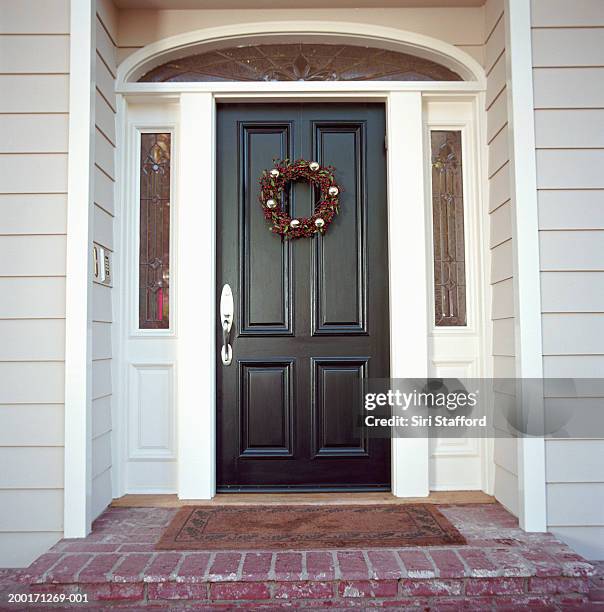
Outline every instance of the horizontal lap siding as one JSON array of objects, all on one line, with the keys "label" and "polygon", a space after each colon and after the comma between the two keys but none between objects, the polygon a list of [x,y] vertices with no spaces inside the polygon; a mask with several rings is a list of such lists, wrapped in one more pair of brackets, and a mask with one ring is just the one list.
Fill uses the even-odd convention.
[{"label": "horizontal lap siding", "polygon": [[63,528],[65,296],[65,269],[68,127],[69,49],[69,2],[65,0],[14,0],[0,3],[0,132],[3,136],[0,146],[0,291],[3,297],[0,306],[0,464],[11,467],[0,472],[0,567],[27,565],[61,537]]},{"label": "horizontal lap siding", "polygon": [[44,74],[18,75],[8,75],[0,74],[0,90],[2,94],[0,98],[0,113],[37,113],[41,114],[50,113],[68,113],[69,87],[69,75]]},{"label": "horizontal lap siding", "polygon": [[[115,146],[116,139],[115,124],[116,103],[114,90],[116,71],[116,13],[109,1],[97,0],[96,31],[96,102],[94,154],[95,158],[93,241],[113,254],[114,246],[114,226]],[[92,324],[93,393],[91,438],[92,454],[92,513],[93,519],[104,510],[111,500],[111,433],[112,381],[111,372],[113,352],[112,347],[112,289],[95,282],[93,287]]]},{"label": "horizontal lap siding", "polygon": [[[554,377],[601,377],[604,367],[604,195],[604,183],[601,170],[604,159],[604,135],[601,127],[604,120],[604,4],[599,0],[580,0],[570,3],[560,0],[532,0],[532,19],[537,175],[539,205],[544,375]],[[546,461],[548,525],[553,532],[590,558],[602,558],[604,550],[604,487],[603,440],[558,440],[546,441]]]},{"label": "horizontal lap siding", "polygon": [[52,194],[46,193],[28,193],[26,194],[0,194],[0,217],[2,221],[2,232],[6,235],[65,235],[66,229],[67,193]]}]

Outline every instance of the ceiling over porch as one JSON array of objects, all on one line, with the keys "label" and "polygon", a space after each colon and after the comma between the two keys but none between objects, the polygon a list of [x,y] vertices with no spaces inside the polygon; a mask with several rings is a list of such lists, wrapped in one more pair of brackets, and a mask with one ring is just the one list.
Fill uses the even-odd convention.
[{"label": "ceiling over porch", "polygon": [[[276,8],[275,0],[115,0],[114,4],[121,9],[151,9],[162,10],[166,9],[179,10],[246,9],[301,9],[300,3],[296,0],[281,0]],[[393,8],[472,7],[483,6],[486,0],[331,0],[327,3],[323,0],[306,0],[303,7],[307,9],[320,8]]]}]

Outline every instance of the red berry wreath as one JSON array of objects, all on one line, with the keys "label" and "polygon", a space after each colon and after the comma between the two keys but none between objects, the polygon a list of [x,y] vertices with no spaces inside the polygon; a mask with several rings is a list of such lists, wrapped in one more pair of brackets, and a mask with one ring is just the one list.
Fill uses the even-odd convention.
[{"label": "red berry wreath", "polygon": [[[333,172],[334,168],[330,166],[321,167],[319,163],[300,159],[292,162],[287,159],[275,162],[274,168],[269,171],[265,170],[260,179],[260,199],[265,217],[271,224],[271,230],[285,238],[292,239],[311,237],[317,233],[324,234],[335,216],[339,211],[339,196],[341,189],[335,180]],[[283,209],[281,202],[283,192],[289,181],[304,180],[319,188],[320,192],[319,200],[311,216],[292,219]]]}]

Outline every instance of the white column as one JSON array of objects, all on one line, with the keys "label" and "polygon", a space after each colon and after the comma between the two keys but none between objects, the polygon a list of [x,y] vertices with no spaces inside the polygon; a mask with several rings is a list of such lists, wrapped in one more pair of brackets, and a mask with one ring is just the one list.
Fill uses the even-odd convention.
[{"label": "white column", "polygon": [[[387,110],[388,138],[388,197],[389,255],[391,358],[391,378],[426,378],[428,373],[428,334],[426,226],[422,108],[422,98],[420,92],[392,92],[389,97]],[[392,493],[398,497],[428,496],[429,492],[429,440],[425,438],[405,438],[392,440]]]},{"label": "white column", "polygon": [[91,528],[92,476],[91,472],[92,356],[92,318],[91,314],[92,284],[91,256],[94,188],[93,179],[94,158],[95,22],[94,2],[88,0],[72,1],[70,25],[70,71],[67,226],[66,265],[65,410],[64,483],[64,536],[70,538],[87,536]]},{"label": "white column", "polygon": [[178,455],[178,496],[182,499],[211,499],[215,493],[215,328],[215,174],[214,155],[215,147],[214,124],[215,107],[212,93],[183,93],[180,98],[179,157],[177,229],[178,275],[178,349],[177,353]]},{"label": "white column", "polygon": [[[508,80],[508,126],[510,138],[510,176],[512,191],[512,222],[514,270],[516,373],[517,378],[543,378],[542,352],[539,236],[534,125],[530,2],[523,0],[508,0],[505,7],[506,21],[506,53]],[[519,523],[526,531],[546,531],[545,445],[544,438],[525,438],[518,439]],[[538,386],[532,385],[522,394],[523,405],[530,408],[530,421],[538,427],[543,425],[543,395]]]}]

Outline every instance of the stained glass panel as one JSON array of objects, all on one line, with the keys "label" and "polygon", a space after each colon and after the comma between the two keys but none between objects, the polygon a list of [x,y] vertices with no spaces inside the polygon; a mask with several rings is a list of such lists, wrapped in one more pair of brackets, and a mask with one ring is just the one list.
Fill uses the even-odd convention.
[{"label": "stained glass panel", "polygon": [[169,329],[170,260],[170,221],[171,133],[143,133],[141,137],[140,182],[140,239],[139,262],[139,328],[144,329]]},{"label": "stained glass panel", "polygon": [[294,43],[283,43],[235,47],[217,50],[172,60],[152,69],[140,78],[140,82],[193,82],[216,81],[361,81],[365,80],[394,81],[461,81],[461,77],[449,69],[430,60],[403,53],[378,48],[349,45]]},{"label": "stained glass panel", "polygon": [[461,131],[431,131],[432,192],[434,271],[435,326],[463,326],[467,325],[466,304],[466,288],[463,187]]}]

